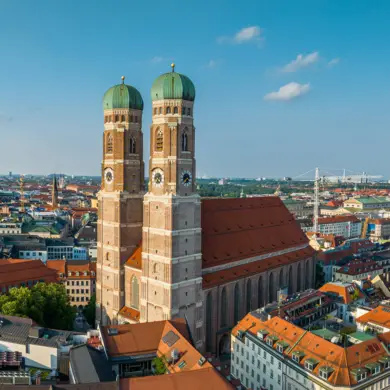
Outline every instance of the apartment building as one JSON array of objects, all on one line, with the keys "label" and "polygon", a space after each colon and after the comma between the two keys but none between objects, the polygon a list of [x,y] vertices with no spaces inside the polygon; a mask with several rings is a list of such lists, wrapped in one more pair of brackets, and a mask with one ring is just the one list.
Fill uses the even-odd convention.
[{"label": "apartment building", "polygon": [[352,215],[341,215],[339,216],[327,217],[323,217],[318,219],[318,225],[319,233],[326,234],[333,234],[337,236],[341,236],[345,238],[349,238],[360,237],[362,229],[362,223],[356,216]]}]

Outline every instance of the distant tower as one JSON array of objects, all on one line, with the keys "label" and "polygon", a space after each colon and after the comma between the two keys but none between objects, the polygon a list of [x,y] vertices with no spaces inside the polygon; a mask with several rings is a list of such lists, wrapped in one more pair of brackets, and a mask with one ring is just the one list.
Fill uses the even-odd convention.
[{"label": "distant tower", "polygon": [[58,207],[58,189],[56,175],[53,176],[52,193],[52,205],[53,209],[59,208]]},{"label": "distant tower", "polygon": [[144,173],[142,121],[143,101],[139,92],[133,87],[124,83],[124,77],[122,77],[122,83],[114,86],[106,92],[103,99],[104,121],[102,174],[101,189],[98,195],[98,241],[96,295],[97,306],[96,317],[98,323],[105,325],[117,322],[118,313],[125,303],[125,284],[124,265],[135,249],[140,243],[142,236],[142,210],[144,190]]},{"label": "distant tower", "polygon": [[152,106],[152,121],[150,136],[149,187],[144,199],[144,217],[142,247],[142,273],[141,322],[147,322],[171,319],[179,317],[186,317],[197,347],[202,347],[202,312],[201,237],[201,200],[196,192],[195,177],[195,128],[193,122],[193,112],[195,96],[195,87],[189,78],[174,71],[174,63],[171,71],[160,76],[154,82],[151,90]]}]

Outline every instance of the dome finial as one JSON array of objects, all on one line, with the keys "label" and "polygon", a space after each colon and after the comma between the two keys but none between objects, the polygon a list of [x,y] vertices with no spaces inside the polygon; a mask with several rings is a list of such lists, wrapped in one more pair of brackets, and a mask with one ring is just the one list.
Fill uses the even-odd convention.
[{"label": "dome finial", "polygon": [[175,63],[173,63],[171,64],[172,72],[174,72],[175,67]]},{"label": "dome finial", "polygon": [[121,77],[122,83],[123,84],[124,84],[125,76],[123,76]]}]

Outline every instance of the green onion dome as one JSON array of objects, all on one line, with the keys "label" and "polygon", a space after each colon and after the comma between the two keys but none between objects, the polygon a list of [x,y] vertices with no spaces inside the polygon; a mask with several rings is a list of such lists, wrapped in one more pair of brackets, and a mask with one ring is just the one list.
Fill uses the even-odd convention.
[{"label": "green onion dome", "polygon": [[124,84],[124,76],[122,76],[122,83],[114,86],[108,89],[104,95],[103,102],[103,110],[116,109],[134,109],[143,110],[143,100],[141,95],[137,89],[129,85]]}]

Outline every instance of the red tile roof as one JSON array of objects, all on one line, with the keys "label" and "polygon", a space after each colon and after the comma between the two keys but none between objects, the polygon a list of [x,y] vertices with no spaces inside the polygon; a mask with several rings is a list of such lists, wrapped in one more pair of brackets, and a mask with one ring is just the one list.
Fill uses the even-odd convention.
[{"label": "red tile roof", "polygon": [[125,265],[133,268],[140,269],[141,271],[142,267],[142,250],[141,243],[134,251],[126,262]]},{"label": "red tile roof", "polygon": [[19,285],[22,283],[26,283],[29,281],[38,281],[42,280],[47,283],[54,283],[58,282],[56,272],[46,267],[44,263],[40,260],[11,259],[7,260],[3,258],[0,262],[0,287],[5,287]]},{"label": "red tile roof", "polygon": [[318,218],[318,224],[328,224],[343,223],[348,222],[355,223],[360,221],[356,216],[352,215],[339,215],[341,216],[324,217]]},{"label": "red tile roof", "polygon": [[139,311],[129,307],[125,306],[123,306],[120,311],[119,314],[124,317],[134,321],[139,322],[140,317],[140,313]]},{"label": "red tile roof", "polygon": [[309,243],[307,238],[279,197],[270,197],[242,198],[232,199],[226,198],[202,199],[201,217],[202,225],[202,246],[203,268],[207,268],[269,253],[303,245]]},{"label": "red tile roof", "polygon": [[369,273],[369,272],[383,269],[384,268],[377,263],[378,262],[372,261],[364,261],[354,260],[346,264],[339,268],[336,272],[339,273],[349,275],[359,275],[365,273]]},{"label": "red tile roof", "polygon": [[[46,264],[48,268],[55,270],[60,278],[67,279],[67,278],[74,279],[87,279],[87,280],[96,278],[96,262],[92,262],[88,260],[48,260]],[[59,275],[62,274],[62,276]]]},{"label": "red tile roof", "polygon": [[320,288],[319,291],[333,293],[339,295],[343,299],[343,303],[348,304],[352,302],[357,299],[361,299],[365,297],[364,296],[357,286],[353,283],[330,282],[331,283],[327,283]]},{"label": "red tile roof", "polygon": [[390,307],[388,306],[383,306],[381,305],[376,308],[357,318],[356,321],[360,323],[367,323],[371,322],[390,329]]}]

